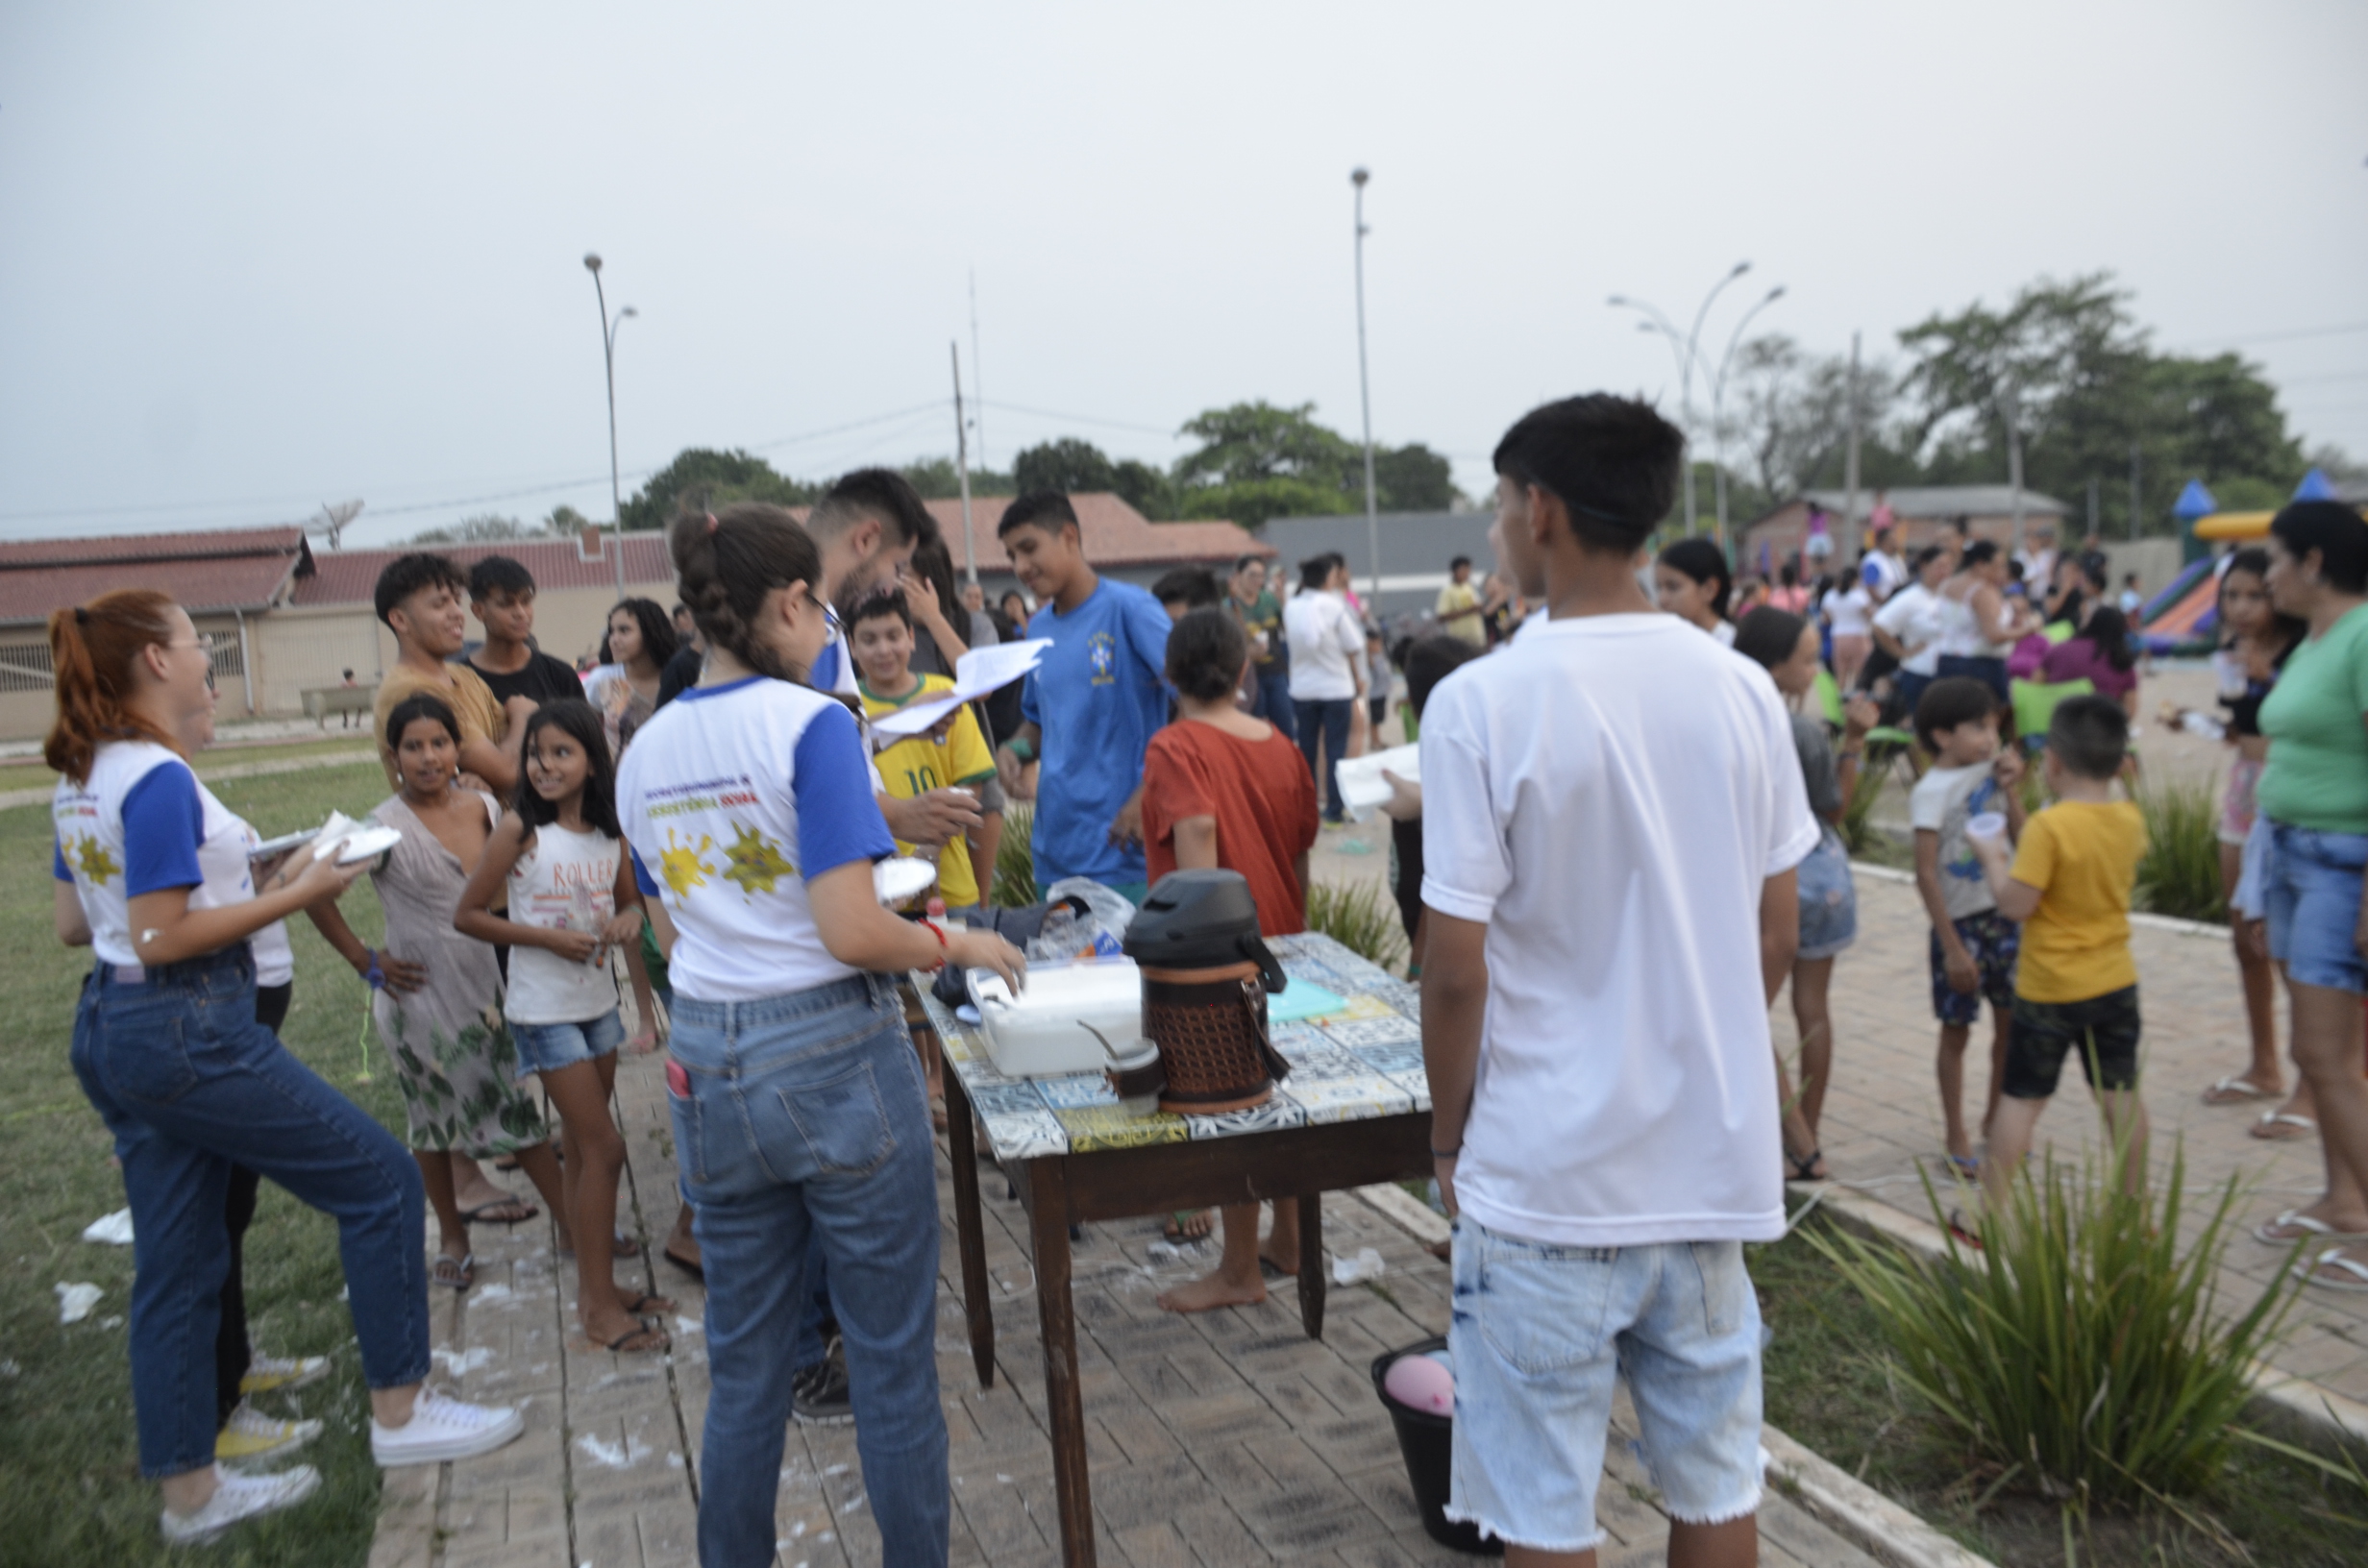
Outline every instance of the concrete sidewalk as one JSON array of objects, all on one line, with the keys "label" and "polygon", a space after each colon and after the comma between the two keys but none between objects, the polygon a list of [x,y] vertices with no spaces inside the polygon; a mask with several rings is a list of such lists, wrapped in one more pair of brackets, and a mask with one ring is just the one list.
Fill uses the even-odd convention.
[{"label": "concrete sidewalk", "polygon": [[[1091,1226],[1075,1254],[1074,1300],[1100,1562],[1122,1568],[1254,1568],[1290,1558],[1339,1568],[1445,1568],[1468,1560],[1423,1535],[1391,1424],[1369,1383],[1373,1357],[1445,1330],[1447,1271],[1404,1231],[1351,1194],[1325,1200],[1325,1240],[1336,1253],[1380,1250],[1388,1269],[1377,1286],[1334,1289],[1321,1343],[1305,1339],[1288,1280],[1264,1306],[1182,1318],[1158,1310],[1153,1297],[1211,1266],[1215,1256],[1167,1247],[1155,1219]],[[371,1568],[673,1568],[695,1561],[695,1467],[708,1385],[699,1286],[667,1262],[620,1264],[619,1272],[677,1300],[670,1356],[614,1356],[588,1346],[574,1327],[572,1267],[557,1267],[547,1219],[512,1229],[475,1228],[479,1284],[461,1299],[435,1292],[439,1371],[467,1398],[523,1404],[527,1436],[486,1459],[389,1474]],[[941,1139],[938,1369],[950,1437],[953,1564],[1047,1565],[1060,1558],[1025,1216],[991,1165],[980,1173],[999,1349],[996,1387],[977,1389],[960,1301],[949,1167]],[[780,1568],[838,1568],[879,1561],[851,1431],[791,1425],[777,1510]],[[627,1059],[617,1081],[632,1164],[623,1221],[654,1254],[675,1217],[674,1166],[659,1058]],[[1616,1432],[1602,1497],[1606,1565],[1662,1561],[1667,1525],[1624,1437]],[[1762,1514],[1763,1560],[1773,1568],[1871,1568],[1874,1561],[1772,1488]]]}]

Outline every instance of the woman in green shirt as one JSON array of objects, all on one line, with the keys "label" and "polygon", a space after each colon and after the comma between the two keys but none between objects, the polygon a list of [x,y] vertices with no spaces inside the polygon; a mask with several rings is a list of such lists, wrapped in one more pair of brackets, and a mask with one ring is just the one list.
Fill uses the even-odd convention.
[{"label": "woman in green shirt", "polygon": [[2313,1235],[2354,1241],[2322,1251],[2307,1272],[2311,1284],[2368,1292],[2368,1076],[2363,1075],[2361,997],[2368,990],[2368,909],[2363,900],[2363,869],[2368,867],[2368,523],[2348,505],[2306,501],[2284,507],[2272,522],[2267,583],[2275,607],[2306,621],[2308,632],[2259,710],[2259,725],[2271,743],[2257,799],[2270,835],[2263,896],[2271,956],[2285,966],[2292,1009],[2292,1051],[2317,1105],[2329,1188],[2317,1205],[2282,1214],[2257,1232],[2275,1243]]}]

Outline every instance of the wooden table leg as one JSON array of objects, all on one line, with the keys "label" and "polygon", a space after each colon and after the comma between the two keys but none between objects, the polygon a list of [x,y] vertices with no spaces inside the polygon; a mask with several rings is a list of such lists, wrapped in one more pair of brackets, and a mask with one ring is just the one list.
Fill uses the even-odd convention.
[{"label": "wooden table leg", "polygon": [[954,1193],[960,1272],[972,1351],[980,1388],[992,1388],[994,1376],[994,1329],[985,1261],[973,1108],[955,1071],[949,1066],[943,1078],[947,1088],[949,1145]]},{"label": "wooden table leg", "polygon": [[1299,1223],[1299,1264],[1297,1286],[1304,1330],[1309,1338],[1321,1338],[1326,1290],[1320,1194],[1310,1193],[1296,1199]]},{"label": "wooden table leg", "polygon": [[1095,1568],[1096,1553],[1071,1285],[1070,1219],[1062,1161],[1055,1157],[1027,1163],[1032,1201],[1029,1205],[1046,1374],[1046,1400],[1051,1430],[1062,1553],[1066,1568]]}]

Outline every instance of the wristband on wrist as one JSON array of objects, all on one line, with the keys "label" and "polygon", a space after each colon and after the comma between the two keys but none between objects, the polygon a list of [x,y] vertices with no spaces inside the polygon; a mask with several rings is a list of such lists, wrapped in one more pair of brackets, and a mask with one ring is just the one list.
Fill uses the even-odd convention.
[{"label": "wristband on wrist", "polygon": [[944,929],[933,920],[924,919],[916,922],[935,937],[941,949],[941,954],[937,963],[929,972],[935,972],[943,968],[948,961],[950,951],[949,939]]},{"label": "wristband on wrist", "polygon": [[1461,1144],[1456,1149],[1443,1151],[1433,1147],[1430,1151],[1435,1160],[1452,1160],[1460,1158]]},{"label": "wristband on wrist", "polygon": [[367,986],[374,991],[382,989],[386,985],[386,978],[382,968],[380,954],[376,948],[365,948],[367,963],[359,974]]},{"label": "wristband on wrist", "polygon": [[1024,738],[1015,738],[1005,743],[1012,753],[1024,763],[1031,762],[1037,760],[1037,753],[1032,744]]}]

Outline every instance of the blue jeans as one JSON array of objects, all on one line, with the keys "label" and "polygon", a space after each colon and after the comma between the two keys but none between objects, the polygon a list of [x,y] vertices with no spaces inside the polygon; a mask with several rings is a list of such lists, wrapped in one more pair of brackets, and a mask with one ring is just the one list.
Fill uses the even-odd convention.
[{"label": "blue jeans", "polygon": [[256,1017],[254,969],[243,943],[207,957],[146,970],[144,978],[126,981],[112,966],[100,966],[85,985],[74,1024],[71,1062],[84,1090],[113,1135],[136,1233],[129,1340],[142,1474],[155,1478],[183,1473],[213,1462],[216,1433],[216,1347],[221,1295],[231,1260],[224,1203],[234,1165],[254,1170],[337,1221],[351,1312],[366,1379],[374,1389],[418,1383],[430,1369],[423,1185],[416,1164],[398,1139],[295,1059]]},{"label": "blue jeans", "polygon": [[[1328,791],[1325,817],[1335,821],[1345,817],[1345,808],[1337,776],[1337,764],[1344,757],[1356,700],[1351,698],[1336,699],[1295,699],[1298,743],[1320,793]],[[1327,760],[1323,775],[1317,774],[1317,754],[1320,740]]]},{"label": "blue jeans", "polygon": [[1255,686],[1253,715],[1272,723],[1295,744],[1298,737],[1295,703],[1289,693],[1288,666],[1279,665],[1270,673],[1257,673],[1253,677]]},{"label": "blue jeans", "polygon": [[2271,957],[2287,966],[2288,977],[2297,984],[2359,993],[2368,990],[2368,970],[2354,941],[2361,899],[2363,870],[2368,867],[2368,836],[2324,831],[2272,821],[2262,897]]},{"label": "blue jeans", "polygon": [[703,1568],[752,1568],[774,1562],[776,1504],[798,1341],[808,1302],[808,1250],[826,1256],[829,1298],[842,1331],[865,1485],[887,1568],[943,1568],[949,1554],[948,1442],[935,1364],[935,1293],[940,1249],[932,1137],[921,1070],[890,979],[868,975],[756,1001],[716,1003],[677,995],[669,1095],[685,1199],[694,1205],[706,1279],[706,1330],[711,1385],[703,1439],[699,1541]]}]

